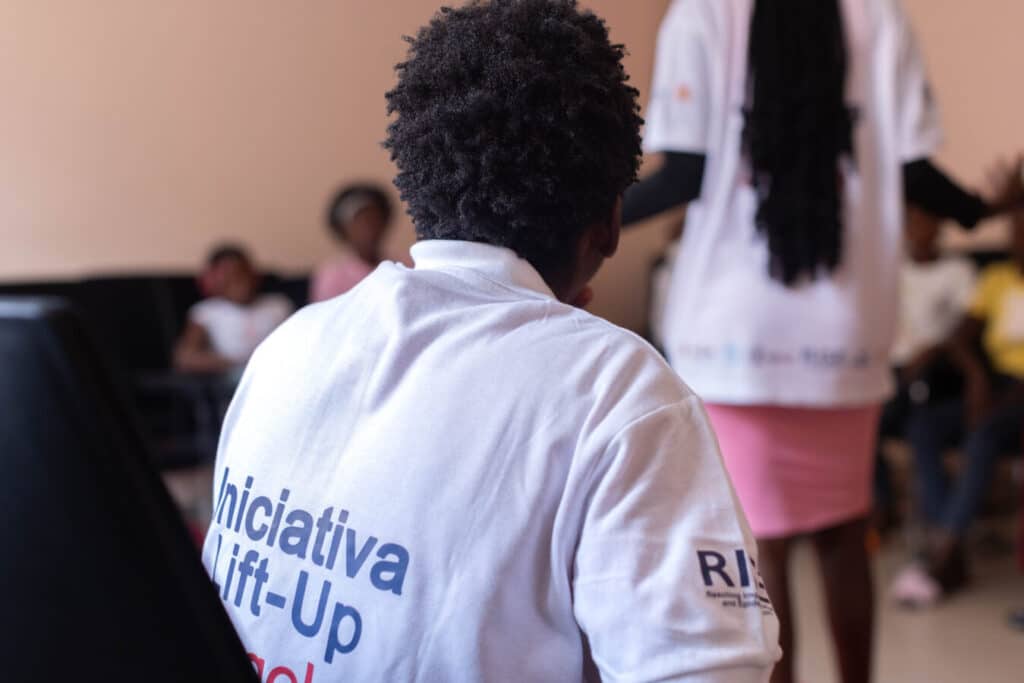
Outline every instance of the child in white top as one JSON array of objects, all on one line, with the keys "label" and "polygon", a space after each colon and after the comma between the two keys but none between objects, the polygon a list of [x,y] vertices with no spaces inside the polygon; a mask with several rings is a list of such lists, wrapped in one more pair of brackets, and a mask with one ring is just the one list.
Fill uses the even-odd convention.
[{"label": "child in white top", "polygon": [[257,346],[293,312],[293,304],[281,294],[259,294],[259,276],[251,260],[243,249],[232,245],[217,247],[211,254],[200,278],[200,285],[207,297],[190,308],[186,327],[176,347],[174,360],[176,368],[183,371],[208,373],[223,372],[244,365]]},{"label": "child in white top", "polygon": [[923,209],[910,205],[907,210],[907,257],[901,268],[901,297],[896,339],[891,356],[892,364],[899,369],[900,384],[905,385],[921,377],[931,367],[941,354],[941,348],[969,308],[974,294],[976,274],[973,264],[968,258],[961,256],[944,256],[939,252],[938,239],[942,223],[940,218]]},{"label": "child in white top", "polygon": [[882,447],[883,438],[905,438],[908,421],[920,406],[955,395],[962,390],[962,378],[948,357],[946,343],[968,309],[973,297],[976,276],[973,262],[964,256],[941,255],[938,240],[943,221],[936,215],[911,203],[907,208],[906,227],[906,258],[901,267],[901,296],[896,338],[891,357],[897,388],[896,395],[886,403],[880,420],[878,452],[875,473],[875,512],[878,525],[885,528],[894,516],[890,472]]}]

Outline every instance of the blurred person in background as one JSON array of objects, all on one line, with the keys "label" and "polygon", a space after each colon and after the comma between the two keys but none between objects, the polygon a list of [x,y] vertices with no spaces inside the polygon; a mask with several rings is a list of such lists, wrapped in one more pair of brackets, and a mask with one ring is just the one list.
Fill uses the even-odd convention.
[{"label": "blurred person in background", "polygon": [[946,342],[969,308],[974,292],[976,274],[973,262],[965,256],[943,255],[938,247],[943,221],[937,215],[914,205],[908,205],[906,213],[906,256],[900,268],[901,293],[896,335],[891,357],[897,393],[885,404],[879,429],[878,455],[875,477],[875,508],[880,528],[896,517],[888,465],[882,453],[882,437],[905,438],[908,419],[919,409],[959,395],[962,390],[961,375],[949,357]]},{"label": "blurred person in background", "polygon": [[674,0],[659,35],[645,142],[646,151],[665,155],[658,169],[626,194],[623,222],[632,223],[679,205],[690,204],[664,316],[666,352],[673,366],[705,400],[736,489],[760,544],[761,569],[781,620],[784,657],[773,673],[775,683],[793,682],[795,655],[789,569],[794,539],[808,535],[818,556],[842,682],[864,683],[872,673],[873,590],[866,539],[872,500],[872,474],[879,409],[893,388],[889,360],[896,324],[905,198],[941,217],[950,216],[969,226],[1010,206],[1004,196],[988,202],[959,189],[928,160],[941,142],[939,120],[920,52],[898,0]]},{"label": "blurred person in background", "polygon": [[[1024,424],[1024,212],[1014,213],[1010,259],[984,268],[966,316],[947,345],[952,357],[965,376],[964,397],[950,399],[917,411],[909,422],[908,437],[913,451],[921,515],[928,529],[928,542],[923,557],[906,568],[892,585],[892,595],[897,601],[913,606],[927,606],[964,586],[969,576],[964,538],[989,487],[996,462],[1003,454],[1019,452]],[[953,483],[947,477],[943,458],[946,448],[960,444],[965,464]]]},{"label": "blurred person in background", "polygon": [[175,348],[174,361],[176,369],[187,372],[208,373],[221,373],[238,370],[246,363],[257,346],[293,312],[293,303],[282,294],[259,294],[260,274],[245,249],[232,243],[213,248],[198,279],[200,289],[205,298],[191,307],[188,313],[186,326]]},{"label": "blurred person in background", "polygon": [[311,301],[323,301],[345,293],[373,271],[383,261],[383,243],[390,227],[393,210],[391,202],[385,190],[373,185],[358,184],[348,186],[339,191],[330,204],[327,216],[328,228],[340,247],[340,254],[319,267],[313,275],[310,295]]}]

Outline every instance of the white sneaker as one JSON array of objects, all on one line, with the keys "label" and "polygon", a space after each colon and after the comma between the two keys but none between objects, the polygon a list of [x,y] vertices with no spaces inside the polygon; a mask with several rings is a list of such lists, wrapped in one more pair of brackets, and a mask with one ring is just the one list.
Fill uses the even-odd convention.
[{"label": "white sneaker", "polygon": [[920,565],[915,563],[910,565],[900,572],[892,583],[889,590],[890,599],[902,606],[912,608],[921,608],[933,606],[942,598],[942,589],[939,583]]}]

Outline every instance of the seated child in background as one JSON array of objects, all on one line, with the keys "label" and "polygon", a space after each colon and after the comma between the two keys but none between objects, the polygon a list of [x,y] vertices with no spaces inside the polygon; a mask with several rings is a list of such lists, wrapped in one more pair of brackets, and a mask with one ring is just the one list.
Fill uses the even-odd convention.
[{"label": "seated child in background", "polygon": [[925,382],[940,363],[946,360],[945,343],[971,305],[974,294],[976,276],[972,260],[963,256],[944,256],[939,253],[938,241],[943,219],[912,205],[907,208],[906,240],[907,258],[901,270],[902,295],[899,325],[891,359],[896,370],[900,393],[909,393],[916,403],[926,399],[927,386],[913,388],[916,382]]},{"label": "seated child in background", "polygon": [[[901,269],[901,304],[896,339],[891,356],[897,387],[896,395],[886,404],[880,423],[881,437],[904,438],[909,417],[920,407],[959,394],[961,382],[958,371],[952,366],[944,345],[969,308],[975,285],[975,270],[971,260],[962,256],[943,256],[937,247],[943,219],[913,205],[908,205],[906,217],[906,259]],[[885,520],[891,513],[892,497],[888,469],[882,455],[880,438],[875,487],[877,513]]]},{"label": "seated child in background", "polygon": [[330,205],[327,218],[328,227],[343,249],[341,255],[319,267],[312,278],[310,297],[311,301],[323,301],[345,293],[373,271],[383,259],[382,250],[383,242],[389,228],[392,211],[391,203],[385,191],[379,187],[368,185],[350,185],[339,192]]},{"label": "seated child in background", "polygon": [[[1001,454],[1019,451],[1024,420],[1024,212],[1014,215],[1010,260],[984,268],[967,315],[947,345],[950,356],[964,375],[965,386],[964,396],[920,408],[910,419],[907,432],[914,454],[921,513],[930,533],[925,565],[912,565],[896,580],[894,598],[915,605],[929,604],[964,585],[968,576],[963,540],[989,485],[996,461]],[[944,449],[960,443],[965,463],[955,483],[948,483],[943,462]]]},{"label": "seated child in background", "polygon": [[178,342],[174,356],[175,367],[181,371],[218,373],[238,368],[245,364],[254,350],[270,333],[290,316],[294,307],[288,298],[279,294],[258,294],[260,277],[245,249],[232,245],[222,245],[213,250],[199,279],[200,287],[206,298],[193,306],[189,312],[186,327]]}]

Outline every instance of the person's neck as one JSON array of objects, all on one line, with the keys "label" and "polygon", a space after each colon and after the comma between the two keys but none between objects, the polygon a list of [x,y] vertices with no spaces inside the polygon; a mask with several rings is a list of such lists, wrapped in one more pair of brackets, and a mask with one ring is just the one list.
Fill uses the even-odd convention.
[{"label": "person's neck", "polygon": [[351,248],[354,255],[361,260],[371,265],[377,265],[382,261],[380,249],[362,249],[352,246]]},{"label": "person's neck", "polygon": [[534,264],[534,266],[552,292],[559,301],[566,302],[570,301],[575,295],[574,278],[569,274],[553,271],[549,269],[545,269]]}]

